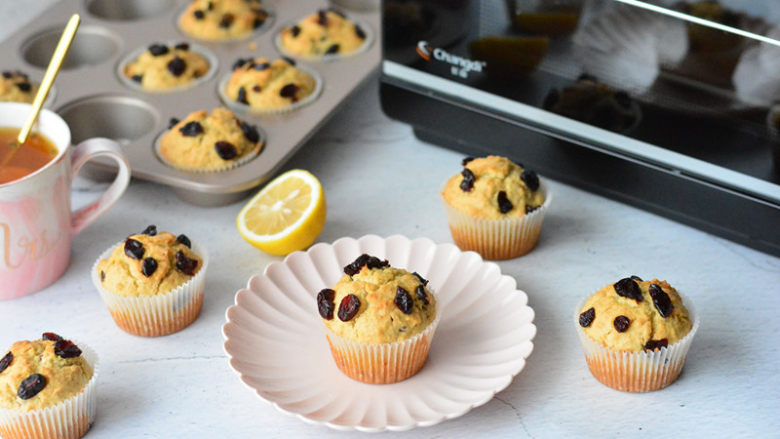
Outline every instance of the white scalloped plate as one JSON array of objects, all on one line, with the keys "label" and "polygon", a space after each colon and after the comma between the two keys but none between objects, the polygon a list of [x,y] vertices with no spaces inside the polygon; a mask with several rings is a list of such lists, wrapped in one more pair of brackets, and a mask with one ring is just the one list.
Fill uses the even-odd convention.
[{"label": "white scalloped plate", "polygon": [[[501,274],[498,264],[483,261],[475,252],[464,252],[451,244],[436,244],[428,239],[410,239],[397,235],[384,239],[373,234],[358,239],[342,238],[331,244],[317,244],[305,252],[294,252],[283,261],[269,264],[263,275],[251,277],[247,287],[236,294],[235,304],[226,311],[227,322],[223,327],[224,349],[230,359],[230,364],[246,385],[279,410],[313,424],[323,424],[334,429],[373,432],[388,430],[398,431],[434,424],[463,415],[473,408],[484,404],[506,387],[523,368],[532,350],[536,328],[533,324],[534,312],[527,304],[527,294],[517,289],[513,278]],[[332,359],[315,300],[317,292],[336,283],[343,274],[342,268],[364,252],[388,260],[392,265],[416,271],[429,280],[438,301],[442,318],[433,340],[427,363],[419,373],[407,380],[389,385],[369,385],[352,380],[340,372]]]}]

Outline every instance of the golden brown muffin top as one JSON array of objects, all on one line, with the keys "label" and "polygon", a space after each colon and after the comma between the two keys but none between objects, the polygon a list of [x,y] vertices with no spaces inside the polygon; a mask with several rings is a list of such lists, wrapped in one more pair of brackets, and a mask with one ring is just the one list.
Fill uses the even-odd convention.
[{"label": "golden brown muffin top", "polygon": [[289,52],[296,55],[309,56],[317,56],[341,54],[349,54],[360,48],[364,43],[367,36],[364,29],[352,22],[339,12],[334,10],[322,9],[307,16],[296,24],[281,31],[281,44]]},{"label": "golden brown muffin top", "polygon": [[184,235],[175,236],[167,232],[158,233],[155,226],[151,225],[140,234],[132,235],[114,249],[108,258],[100,261],[97,267],[99,277],[104,288],[110,292],[122,296],[152,296],[166,293],[187,282],[201,270],[203,262],[191,249],[191,243],[188,237]]},{"label": "golden brown muffin top", "polygon": [[203,110],[191,113],[181,121],[171,120],[176,123],[161,137],[160,153],[169,163],[180,167],[206,170],[213,169],[226,168],[248,155],[256,153],[264,146],[256,127],[236,117],[233,112],[221,107],[212,110],[210,114]]},{"label": "golden brown muffin top", "polygon": [[443,198],[450,206],[464,213],[477,218],[491,219],[516,218],[531,212],[543,204],[545,197],[539,189],[540,185],[538,175],[533,171],[525,169],[506,158],[497,156],[488,156],[483,158],[468,158],[463,161],[464,168],[462,172],[450,178],[442,191]]},{"label": "golden brown muffin top", "polygon": [[216,41],[240,38],[247,36],[255,29],[263,25],[269,17],[269,13],[263,8],[259,0],[194,0],[188,6],[184,12],[179,18],[179,25],[183,31],[197,38]]},{"label": "golden brown muffin top", "polygon": [[123,70],[125,76],[141,85],[146,90],[164,90],[186,85],[207,74],[210,68],[208,61],[201,54],[190,50],[189,43],[180,43],[170,47],[164,44],[155,43],[151,45],[136,59],[128,63]]},{"label": "golden brown muffin top", "polygon": [[40,409],[55,405],[70,398],[83,390],[93,375],[92,368],[83,356],[81,350],[72,342],[52,333],[45,333],[42,340],[15,342],[0,360],[0,408],[26,411]]},{"label": "golden brown muffin top", "polygon": [[372,344],[391,343],[408,339],[424,331],[436,318],[436,298],[427,287],[428,281],[416,273],[410,273],[406,270],[390,267],[387,261],[382,261],[375,257],[364,254],[344,268],[345,274],[332,289],[323,289],[317,296],[318,309],[326,326],[337,335],[356,342]]},{"label": "golden brown muffin top", "polygon": [[15,102],[32,103],[36,94],[38,89],[38,85],[31,82],[26,74],[18,71],[2,71],[0,79],[0,101],[11,102]]},{"label": "golden brown muffin top", "polygon": [[314,92],[316,85],[316,80],[306,72],[296,67],[294,61],[283,58],[272,61],[263,57],[257,58],[238,59],[233,66],[233,72],[226,87],[225,93],[229,99],[259,109],[283,109],[309,96]]},{"label": "golden brown muffin top", "polygon": [[692,328],[691,319],[677,291],[666,282],[657,280],[643,281],[635,275],[606,286],[590,297],[582,308],[579,323],[585,333],[593,340],[611,349],[619,351],[639,352],[645,350],[652,350],[674,344],[687,335]]}]

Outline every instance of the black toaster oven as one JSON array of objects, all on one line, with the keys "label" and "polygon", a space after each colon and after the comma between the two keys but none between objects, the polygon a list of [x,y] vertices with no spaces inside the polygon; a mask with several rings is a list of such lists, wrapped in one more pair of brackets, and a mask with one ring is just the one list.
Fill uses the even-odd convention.
[{"label": "black toaster oven", "polygon": [[542,174],[636,206],[769,253],[780,255],[780,2],[773,0],[735,1],[542,0],[387,0],[383,2],[383,53],[380,95],[384,111],[390,116],[412,125],[418,138],[472,155],[497,154],[507,156],[537,170]]}]

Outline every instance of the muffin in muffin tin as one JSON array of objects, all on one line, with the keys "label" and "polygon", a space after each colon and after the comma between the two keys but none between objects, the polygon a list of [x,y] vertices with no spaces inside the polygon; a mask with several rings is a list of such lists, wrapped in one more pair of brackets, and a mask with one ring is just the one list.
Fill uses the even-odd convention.
[{"label": "muffin in muffin tin", "polygon": [[223,41],[241,39],[247,37],[270,21],[271,16],[260,0],[194,0],[186,8],[178,20],[178,25],[183,32],[195,38],[212,41]]},{"label": "muffin in muffin tin", "polygon": [[204,172],[227,170],[244,163],[257,155],[264,146],[263,137],[257,127],[240,119],[231,111],[222,107],[212,109],[210,114],[203,110],[190,113],[184,120],[171,119],[169,130],[162,135],[158,142],[158,155],[168,164],[179,169]]}]

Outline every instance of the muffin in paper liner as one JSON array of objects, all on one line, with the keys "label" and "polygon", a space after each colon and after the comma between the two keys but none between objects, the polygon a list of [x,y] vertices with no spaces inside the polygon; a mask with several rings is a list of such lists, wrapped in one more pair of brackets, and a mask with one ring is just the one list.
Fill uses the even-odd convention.
[{"label": "muffin in paper liner", "polygon": [[86,434],[95,420],[97,404],[98,357],[92,349],[74,339],[81,350],[84,357],[93,369],[93,375],[81,392],[55,405],[36,410],[24,411],[0,408],[0,437],[7,439],[78,439]]},{"label": "muffin in paper liner", "polygon": [[154,144],[154,151],[158,159],[167,166],[180,171],[204,174],[211,173],[216,173],[228,171],[242,166],[256,158],[266,146],[266,134],[260,127],[256,127],[260,138],[261,145],[253,151],[246,154],[241,158],[221,167],[208,169],[192,167],[187,167],[174,164],[167,160],[160,152],[162,138],[169,130],[162,131],[155,139]]},{"label": "muffin in paper liner", "polygon": [[347,376],[358,381],[371,384],[388,384],[402,381],[416,374],[425,365],[434,334],[440,319],[440,314],[437,308],[437,316],[424,331],[408,339],[390,343],[375,344],[361,343],[349,340],[336,334],[324,325],[333,358],[338,368]]},{"label": "muffin in paper liner", "polygon": [[681,372],[694,336],[700,324],[700,320],[693,306],[688,299],[681,294],[679,295],[693,322],[692,330],[680,340],[670,345],[651,352],[647,351],[635,352],[618,351],[608,348],[593,340],[587,335],[579,324],[579,316],[588,298],[583,299],[578,305],[574,314],[574,320],[580,340],[582,344],[588,366],[593,376],[601,383],[611,388],[622,391],[639,393],[659,390],[671,384],[677,379]]},{"label": "muffin in paper liner", "polygon": [[484,259],[495,260],[502,260],[514,258],[526,254],[534,248],[541,232],[544,215],[550,204],[552,196],[543,183],[539,187],[545,197],[544,203],[533,211],[517,218],[494,219],[476,218],[460,211],[450,205],[446,200],[442,199],[453,239],[455,243],[461,250],[478,252]]},{"label": "muffin in paper liner", "polygon": [[283,108],[276,108],[266,109],[254,107],[236,101],[227,96],[226,91],[230,79],[233,72],[231,71],[224,75],[217,86],[219,98],[230,109],[238,113],[262,115],[286,114],[299,109],[317,100],[323,89],[323,78],[316,70],[297,61],[294,66],[311,76],[315,81],[315,87],[311,94]]},{"label": "muffin in paper liner", "polygon": [[168,335],[179,331],[190,325],[198,316],[201,310],[205,291],[205,274],[208,267],[208,255],[205,249],[193,241],[192,250],[202,261],[202,265],[199,271],[186,282],[166,293],[148,297],[122,296],[113,293],[104,288],[97,273],[97,266],[100,261],[109,257],[114,248],[122,243],[118,243],[108,249],[100,256],[92,267],[91,277],[93,282],[117,325],[126,332],[137,336],[152,337]]},{"label": "muffin in paper liner", "polygon": [[346,17],[349,21],[358,26],[363,30],[366,36],[362,45],[354,51],[344,54],[338,53],[334,54],[314,55],[305,55],[293,53],[286,49],[282,43],[281,30],[291,27],[301,21],[303,18],[299,19],[294,22],[288,22],[281,26],[274,37],[273,42],[275,47],[280,54],[290,58],[312,62],[328,62],[337,61],[353,57],[364,53],[370,49],[374,41],[374,33],[373,28],[363,21],[355,19],[352,17]]},{"label": "muffin in paper liner", "polygon": [[133,90],[145,93],[154,94],[165,94],[181,92],[201,85],[207,82],[215,75],[219,68],[219,63],[217,57],[207,48],[201,45],[185,41],[179,41],[170,40],[163,42],[166,46],[171,47],[181,43],[186,43],[190,46],[189,50],[202,56],[209,63],[209,71],[204,75],[199,77],[188,83],[178,86],[170,88],[154,89],[149,89],[145,88],[140,84],[125,76],[124,71],[126,66],[137,59],[142,54],[148,50],[148,46],[143,46],[139,47],[125,55],[116,66],[116,74],[120,82],[127,87]]}]

